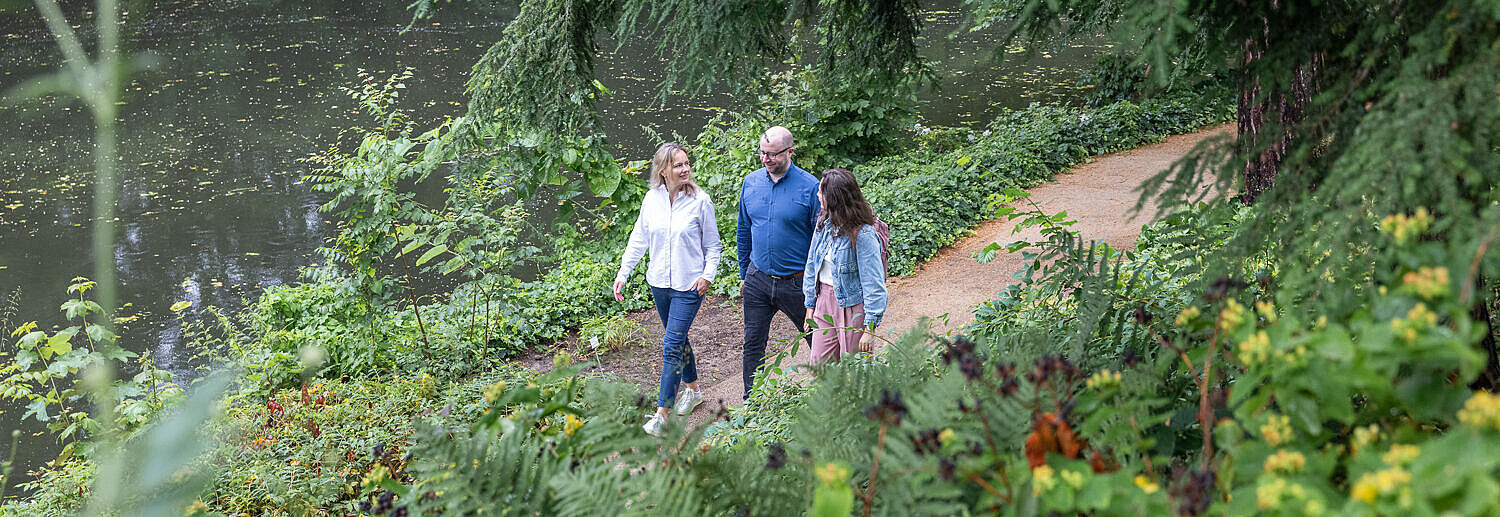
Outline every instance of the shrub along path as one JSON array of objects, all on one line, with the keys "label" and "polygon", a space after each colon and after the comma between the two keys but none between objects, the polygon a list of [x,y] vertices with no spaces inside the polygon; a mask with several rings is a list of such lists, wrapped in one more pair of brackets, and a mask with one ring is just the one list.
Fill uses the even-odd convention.
[{"label": "shrub along path", "polygon": [[[1132,212],[1139,198],[1138,185],[1175,162],[1203,140],[1232,132],[1234,126],[1225,124],[1188,134],[1171,136],[1162,142],[1106,155],[1054,177],[1053,181],[1030,189],[1031,199],[1049,214],[1065,210],[1084,240],[1103,240],[1118,249],[1131,249],[1141,227],[1155,219],[1159,207],[1148,201],[1139,212]],[[957,330],[972,319],[972,307],[995,296],[1024,265],[1020,255],[1001,253],[989,264],[978,264],[971,256],[989,244],[1038,239],[1035,229],[1013,235],[1011,222],[991,219],[974,228],[971,235],[942,250],[910,276],[890,279],[891,304],[878,332],[891,339],[916,325],[922,317],[933,317],[936,333]],[[710,295],[699,312],[689,336],[695,352],[705,403],[692,414],[691,423],[696,426],[711,418],[719,404],[737,405],[742,397],[741,364],[742,321],[740,300]],[[617,351],[600,358],[596,371],[609,372],[642,386],[647,398],[654,399],[659,381],[661,326],[653,309],[628,315],[645,329],[644,343],[637,348]],[[778,316],[773,324],[768,355],[784,350],[796,330],[787,319]],[[537,355],[528,361],[533,368],[551,369],[551,356]],[[806,345],[788,363],[794,365],[808,364]],[[593,359],[575,345],[569,347],[579,359]]]}]

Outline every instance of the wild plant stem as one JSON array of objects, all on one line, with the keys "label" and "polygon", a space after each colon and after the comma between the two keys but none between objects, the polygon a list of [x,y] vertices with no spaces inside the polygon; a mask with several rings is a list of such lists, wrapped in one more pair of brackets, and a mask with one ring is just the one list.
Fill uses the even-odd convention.
[{"label": "wild plant stem", "polygon": [[995,488],[976,473],[972,472],[968,472],[967,477],[979,485],[994,497],[1007,503],[1011,502],[1008,497],[1002,494]]},{"label": "wild plant stem", "polygon": [[1213,358],[1217,353],[1223,315],[1222,311],[1215,322],[1214,331],[1211,338],[1209,353],[1204,357],[1203,374],[1199,383],[1200,395],[1198,416],[1202,433],[1202,463],[1205,470],[1209,469],[1212,464],[1212,434],[1213,428],[1212,411],[1208,391],[1211,382]]},{"label": "wild plant stem", "polygon": [[872,462],[870,478],[863,497],[863,513],[864,517],[870,517],[872,510],[873,498],[879,469],[880,459],[887,433],[887,424],[882,423],[878,433],[877,444],[875,453]]},{"label": "wild plant stem", "polygon": [[[996,470],[999,474],[1008,494],[1014,492],[1008,480],[1008,476],[1003,463],[1000,458],[1000,449],[994,439],[994,434],[988,418],[981,414],[980,419],[986,431],[985,439],[993,452]],[[1004,502],[1011,503],[1011,497],[1001,497]]]},{"label": "wild plant stem", "polygon": [[415,295],[409,265],[404,253],[401,258],[407,285],[407,290],[412,308],[418,324],[426,349],[424,355],[430,352],[432,348],[423,324]]}]

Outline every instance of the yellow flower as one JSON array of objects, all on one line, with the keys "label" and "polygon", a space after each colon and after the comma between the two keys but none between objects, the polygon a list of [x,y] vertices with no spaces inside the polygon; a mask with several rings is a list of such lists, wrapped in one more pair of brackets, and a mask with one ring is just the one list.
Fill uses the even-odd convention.
[{"label": "yellow flower", "polygon": [[1280,478],[1274,478],[1271,482],[1261,484],[1256,488],[1257,502],[1257,509],[1262,510],[1274,509],[1280,505],[1282,494],[1285,489],[1287,484],[1285,480]]},{"label": "yellow flower", "polygon": [[840,463],[825,463],[815,469],[815,475],[823,485],[836,485],[847,481],[851,472],[847,465]]},{"label": "yellow flower", "polygon": [[1409,464],[1420,455],[1420,447],[1415,445],[1409,445],[1395,444],[1385,453],[1381,455],[1382,461],[1390,465],[1397,466],[1403,466]]},{"label": "yellow flower", "polygon": [[1274,306],[1271,302],[1265,301],[1258,301],[1255,303],[1256,311],[1269,323],[1274,323],[1277,318]]},{"label": "yellow flower", "polygon": [[1411,474],[1398,467],[1392,467],[1378,471],[1362,474],[1354,484],[1351,490],[1351,498],[1368,503],[1373,502],[1378,496],[1396,494],[1400,493],[1411,480]]},{"label": "yellow flower", "polygon": [[1353,435],[1350,445],[1350,451],[1351,455],[1357,455],[1362,449],[1378,440],[1380,436],[1380,427],[1374,423],[1368,426],[1355,429]]},{"label": "yellow flower", "polygon": [[503,381],[490,385],[484,392],[484,400],[488,403],[492,403],[498,400],[499,398],[504,392],[506,388],[506,383]]},{"label": "yellow flower", "polygon": [[1293,433],[1291,429],[1289,417],[1284,415],[1273,415],[1268,418],[1268,422],[1260,427],[1260,431],[1262,436],[1268,444],[1274,447],[1286,442],[1293,438]]},{"label": "yellow flower", "polygon": [[1235,299],[1231,298],[1225,302],[1225,307],[1220,314],[1220,329],[1226,332],[1231,331],[1239,327],[1245,320],[1245,309]]},{"label": "yellow flower", "polygon": [[1432,217],[1424,206],[1416,210],[1411,217],[1404,214],[1394,214],[1381,219],[1381,230],[1392,235],[1398,244],[1404,244],[1425,232],[1432,221]]},{"label": "yellow flower", "polygon": [[1123,375],[1119,372],[1113,372],[1108,369],[1104,369],[1088,377],[1086,381],[1086,386],[1092,388],[1106,389],[1119,386]]},{"label": "yellow flower", "polygon": [[565,416],[565,420],[563,426],[563,430],[566,435],[571,436],[583,425],[583,421],[579,419],[573,414],[570,413]]},{"label": "yellow flower", "polygon": [[956,438],[956,433],[950,428],[946,428],[940,432],[938,438],[940,442],[943,446],[947,446]]},{"label": "yellow flower", "polygon": [[1049,466],[1044,464],[1032,470],[1033,480],[1033,495],[1038,496],[1042,493],[1051,490],[1056,484],[1056,479],[1054,476],[1055,471]]},{"label": "yellow flower", "polygon": [[1295,451],[1278,450],[1276,453],[1267,457],[1263,464],[1264,470],[1270,472],[1295,473],[1303,469],[1306,463],[1306,458],[1302,453]]},{"label": "yellow flower", "polygon": [[1074,470],[1062,470],[1059,476],[1070,486],[1075,489],[1082,488],[1084,481],[1084,477],[1082,473]]},{"label": "yellow flower", "polygon": [[1138,475],[1134,477],[1134,482],[1145,494],[1152,494],[1158,491],[1160,487],[1157,483],[1150,481],[1145,475]]},{"label": "yellow flower", "polygon": [[1238,346],[1239,350],[1238,356],[1240,360],[1248,366],[1254,366],[1265,363],[1270,358],[1270,342],[1268,334],[1265,331],[1261,330],[1253,334]]},{"label": "yellow flower", "polygon": [[1424,304],[1419,302],[1408,313],[1405,319],[1399,318],[1392,320],[1391,324],[1393,332],[1406,343],[1415,343],[1420,331],[1433,326],[1437,324],[1437,315]]},{"label": "yellow flower", "polygon": [[1200,314],[1200,310],[1195,306],[1191,306],[1182,310],[1176,317],[1174,321],[1175,324],[1180,327],[1185,326],[1197,318]]},{"label": "yellow flower", "polygon": [[1423,298],[1428,299],[1438,298],[1447,294],[1449,287],[1449,270],[1444,267],[1422,267],[1418,271],[1404,273],[1403,278],[1403,286]]},{"label": "yellow flower", "polygon": [[1494,429],[1500,429],[1500,397],[1487,391],[1477,391],[1464,405],[1457,415],[1461,423],[1475,427]]},{"label": "yellow flower", "polygon": [[1269,482],[1263,482],[1256,488],[1257,504],[1257,509],[1264,510],[1279,508],[1285,501],[1297,501],[1307,499],[1307,492],[1300,484],[1292,483],[1280,477],[1271,477]]}]

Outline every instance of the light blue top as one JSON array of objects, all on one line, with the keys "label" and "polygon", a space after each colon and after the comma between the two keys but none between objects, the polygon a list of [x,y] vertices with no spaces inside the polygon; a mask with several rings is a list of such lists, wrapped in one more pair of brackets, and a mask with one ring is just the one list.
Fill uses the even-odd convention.
[{"label": "light blue top", "polygon": [[822,229],[815,230],[805,266],[803,278],[803,291],[806,307],[811,308],[816,304],[818,268],[823,262],[822,256],[832,248],[834,263],[834,293],[839,307],[848,307],[864,302],[864,326],[878,326],[888,303],[889,297],[885,282],[886,277],[879,238],[873,225],[864,225],[859,230],[857,248],[852,245],[846,236],[836,233],[831,224],[825,223]]}]

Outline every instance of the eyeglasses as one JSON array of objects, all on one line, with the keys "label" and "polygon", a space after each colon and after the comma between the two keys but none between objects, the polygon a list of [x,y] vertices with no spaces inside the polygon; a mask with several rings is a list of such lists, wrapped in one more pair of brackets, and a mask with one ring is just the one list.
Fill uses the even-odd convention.
[{"label": "eyeglasses", "polygon": [[764,158],[773,158],[782,154],[792,149],[792,146],[788,146],[779,151],[772,152],[768,152],[757,149],[756,152],[757,156]]}]

